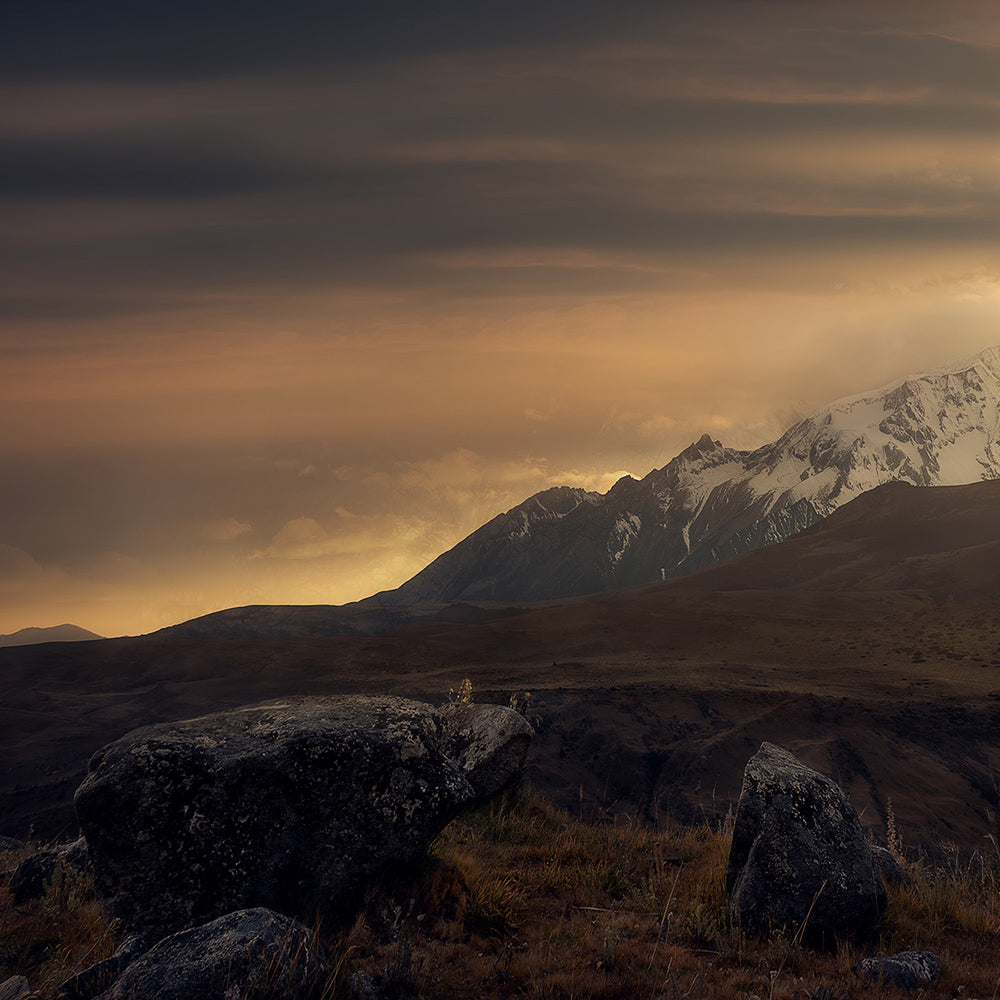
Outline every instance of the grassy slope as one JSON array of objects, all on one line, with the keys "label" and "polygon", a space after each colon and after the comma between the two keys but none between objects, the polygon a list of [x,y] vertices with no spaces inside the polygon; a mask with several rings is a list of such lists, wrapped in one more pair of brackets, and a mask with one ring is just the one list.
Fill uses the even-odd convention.
[{"label": "grassy slope", "polygon": [[[371,889],[352,927],[318,931],[337,966],[325,998],[351,997],[350,976],[367,972],[388,996],[433,997],[671,998],[765,998],[896,997],[900,992],[860,982],[849,970],[861,956],[927,948],[940,956],[945,969],[943,980],[923,992],[923,997],[996,997],[1000,974],[1000,891],[1000,866],[994,852],[933,873],[911,864],[914,886],[890,891],[890,908],[875,936],[867,942],[844,942],[833,952],[816,952],[794,942],[794,930],[766,941],[744,939],[730,924],[723,887],[729,840],[727,830],[590,824],[559,811],[535,794],[503,798],[451,824],[436,841],[425,864]],[[25,973],[41,998],[52,997],[65,976],[109,954],[116,937],[78,881],[61,880],[44,900],[14,908],[0,887],[0,978]]]}]

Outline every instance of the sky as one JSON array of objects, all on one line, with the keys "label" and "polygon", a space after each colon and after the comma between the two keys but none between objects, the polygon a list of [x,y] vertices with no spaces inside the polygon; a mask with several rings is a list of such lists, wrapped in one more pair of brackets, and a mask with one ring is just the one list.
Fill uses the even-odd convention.
[{"label": "sky", "polygon": [[8,0],[0,53],[0,633],[71,622],[104,635],[139,634],[227,606],[349,602],[398,585],[487,520],[540,490],[562,484],[605,492],[622,474],[645,475],[706,432],[731,447],[755,448],[824,403],[1000,344],[1000,11],[983,2],[672,2],[570,0],[301,2]]}]

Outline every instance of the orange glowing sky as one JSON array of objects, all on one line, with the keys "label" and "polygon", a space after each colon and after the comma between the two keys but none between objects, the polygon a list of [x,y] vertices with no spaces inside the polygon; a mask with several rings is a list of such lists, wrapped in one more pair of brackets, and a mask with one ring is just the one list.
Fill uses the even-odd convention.
[{"label": "orange glowing sky", "polygon": [[141,633],[220,608],[252,603],[344,603],[399,584],[492,516],[551,484],[605,491],[625,471],[641,477],[706,431],[737,448],[771,441],[795,418],[833,399],[1000,343],[1000,15],[985,3],[526,2],[331,5],[305,2],[127,5],[20,0],[0,46],[0,411],[5,431],[0,440],[0,633],[69,621],[106,635]]}]

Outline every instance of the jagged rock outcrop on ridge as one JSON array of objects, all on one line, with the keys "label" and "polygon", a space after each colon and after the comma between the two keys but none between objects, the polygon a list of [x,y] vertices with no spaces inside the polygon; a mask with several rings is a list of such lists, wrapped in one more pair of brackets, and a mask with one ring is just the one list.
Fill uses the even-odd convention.
[{"label": "jagged rock outcrop on ridge", "polygon": [[[415,859],[460,808],[481,798],[475,787],[495,790],[519,773],[532,731],[525,720],[513,711],[495,706],[471,706],[467,726],[473,737],[466,747],[457,746],[456,718],[429,705],[394,697],[333,696],[322,698],[295,698],[137,730],[95,753],[75,801],[80,824],[89,845],[97,889],[126,928],[155,935],[189,927],[234,910],[264,905],[292,916],[347,912],[353,894],[370,876]],[[462,762],[447,756],[456,746]]]},{"label": "jagged rock outcrop on ridge", "polygon": [[311,930],[296,921],[261,907],[226,914],[211,922],[164,938],[131,964],[97,1000],[229,1000],[254,997],[280,997],[284,1000],[313,1000],[329,975],[325,957]]},{"label": "jagged rock outcrop on ridge", "polygon": [[871,928],[887,907],[886,891],[856,812],[841,789],[830,779],[806,767],[787,751],[766,741],[746,765],[727,869],[727,890],[734,919],[744,933],[755,934],[781,929],[812,939],[835,938],[863,933]]}]

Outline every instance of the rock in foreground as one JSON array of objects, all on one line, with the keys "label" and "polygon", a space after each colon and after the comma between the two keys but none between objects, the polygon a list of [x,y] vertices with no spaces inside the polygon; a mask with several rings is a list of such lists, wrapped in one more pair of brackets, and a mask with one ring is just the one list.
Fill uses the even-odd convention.
[{"label": "rock in foreground", "polygon": [[925,986],[940,979],[942,973],[940,961],[934,953],[927,951],[907,951],[888,957],[862,959],[854,968],[854,972],[874,983],[893,985],[906,990],[911,990]]},{"label": "rock in foreground", "polygon": [[804,766],[787,751],[765,742],[747,764],[738,806],[727,873],[727,889],[734,918],[744,933],[755,934],[783,928],[793,934],[804,928],[803,935],[813,940],[856,935],[870,930],[886,908],[886,892],[856,812],[841,789],[832,780]]},{"label": "rock in foreground", "polygon": [[479,797],[489,797],[504,787],[523,764],[531,742],[532,730],[520,714],[498,705],[454,703],[443,706],[435,712],[435,718],[440,727],[442,749],[446,755],[457,763]]},{"label": "rock in foreground", "polygon": [[280,997],[284,1000],[310,1000],[318,995],[329,974],[323,956],[310,931],[295,921],[262,908],[230,913],[207,924],[169,936],[128,967],[117,980],[98,1000],[234,1000],[253,997]]},{"label": "rock in foreground", "polygon": [[29,900],[41,898],[45,893],[55,878],[60,862],[69,870],[79,872],[86,870],[89,865],[89,855],[86,841],[82,837],[75,842],[39,852],[27,858],[19,864],[11,876],[9,884],[12,902],[16,905],[21,905]]},{"label": "rock in foreground", "polygon": [[[354,894],[371,875],[415,859],[461,807],[478,799],[461,765],[444,752],[446,728],[430,705],[392,697],[339,697],[291,699],[137,730],[96,753],[75,799],[78,817],[90,848],[97,889],[129,930],[157,935],[199,924],[230,911],[265,906],[293,916],[346,912]],[[476,753],[468,765],[482,770],[492,732],[493,750],[509,781],[523,760],[531,727],[513,711],[482,706],[497,724],[476,730]],[[501,773],[492,773],[490,788],[504,783]],[[512,740],[523,749],[510,753]]]}]

